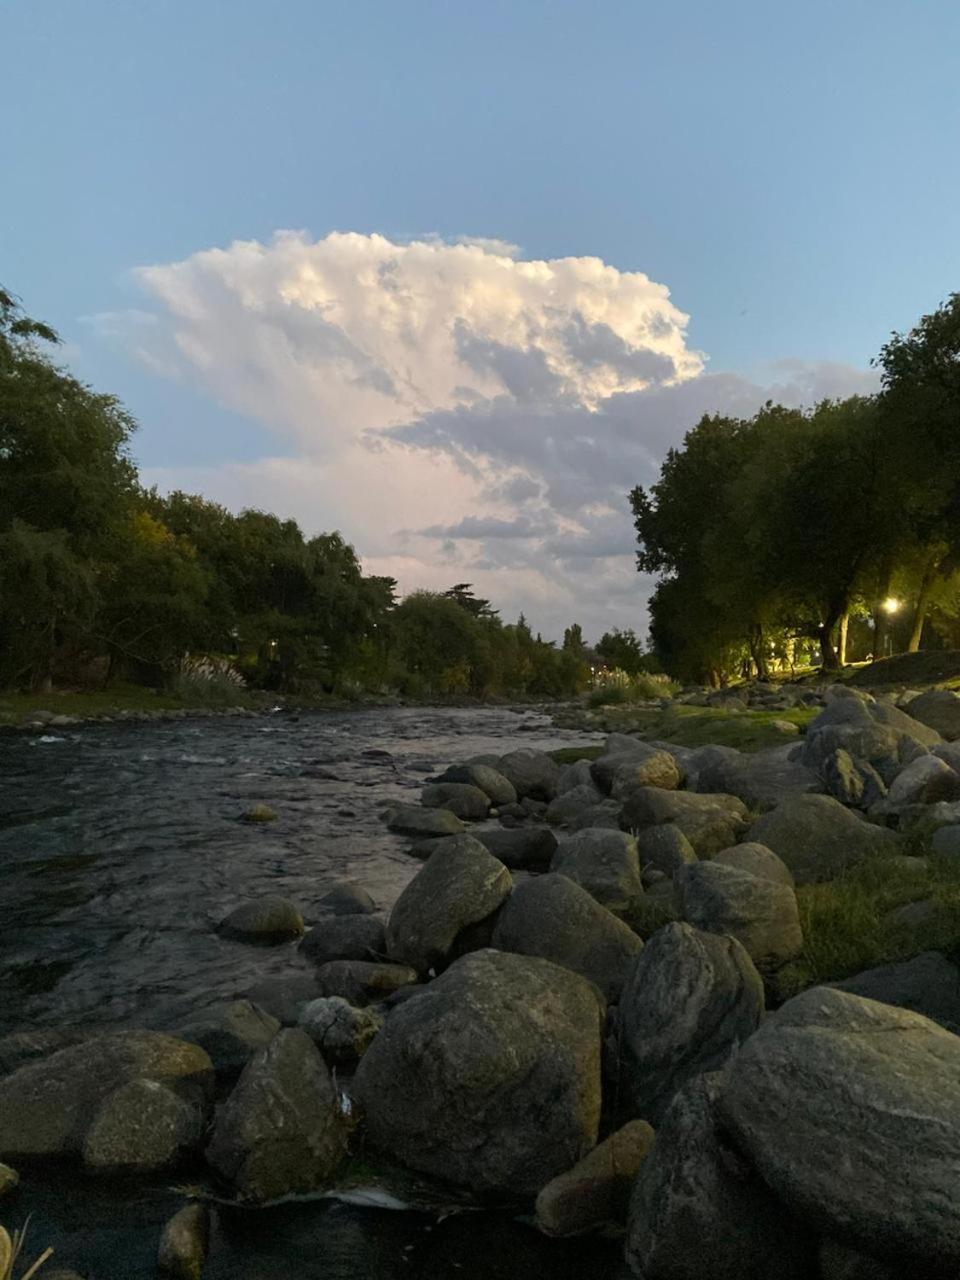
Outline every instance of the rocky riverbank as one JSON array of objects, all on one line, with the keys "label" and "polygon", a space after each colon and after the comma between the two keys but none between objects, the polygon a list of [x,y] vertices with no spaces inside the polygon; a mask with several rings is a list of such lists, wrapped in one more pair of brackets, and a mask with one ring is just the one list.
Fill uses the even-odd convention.
[{"label": "rocky riverbank", "polygon": [[642,1280],[949,1276],[960,1261],[960,1202],[955,1193],[960,1120],[960,977],[950,957],[934,951],[814,987],[783,1002],[782,978],[807,944],[798,896],[871,866],[913,870],[960,853],[960,698],[952,694],[883,701],[839,687],[819,694],[823,706],[801,739],[749,754],[719,746],[691,747],[611,733],[598,756],[561,765],[550,755],[524,748],[457,762],[424,784],[418,804],[390,804],[383,818],[423,863],[384,919],[360,884],[335,884],[316,905],[309,930],[298,905],[285,897],[257,895],[222,917],[217,932],[236,947],[297,947],[299,964],[166,1031],[24,1031],[0,1040],[0,1159],[16,1171],[0,1175],[5,1223],[27,1185],[78,1167],[99,1179],[192,1182],[195,1189],[155,1240],[162,1275],[222,1274],[222,1218],[302,1196],[388,1197],[374,1172],[380,1162],[405,1171],[414,1209],[472,1207],[530,1217],[550,1237],[620,1235],[626,1268]]}]

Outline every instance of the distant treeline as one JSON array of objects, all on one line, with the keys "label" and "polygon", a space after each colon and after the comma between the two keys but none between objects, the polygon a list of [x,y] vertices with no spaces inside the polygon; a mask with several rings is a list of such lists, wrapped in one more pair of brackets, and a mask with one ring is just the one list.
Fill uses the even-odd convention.
[{"label": "distant treeline", "polygon": [[822,403],[808,412],[769,403],[748,420],[706,415],[668,455],[655,486],[633,489],[631,500],[638,537],[638,570],[660,576],[651,605],[651,637],[657,657],[673,676],[717,681],[748,670],[759,674],[815,657],[828,669],[849,661],[926,647],[960,647],[960,295],[955,295],[906,335],[894,334],[877,356],[882,388],[877,395]]},{"label": "distant treeline", "polygon": [[641,648],[632,632],[612,632],[590,651],[578,626],[568,628],[562,648],[533,635],[523,618],[509,626],[463,582],[442,593],[417,592],[398,603],[394,579],[364,575],[354,551],[336,532],[306,539],[296,522],[252,509],[236,515],[201,497],[143,490],[128,449],[136,423],[113,396],[96,393],[53,363],[43,348],[57,341],[55,332],[24,315],[15,298],[0,289],[0,688],[43,688],[50,685],[105,684],[118,677],[153,685],[175,682],[189,654],[214,658],[202,670],[236,669],[255,687],[305,693],[393,690],[416,698],[439,695],[563,697],[586,688],[596,662],[640,670]]}]

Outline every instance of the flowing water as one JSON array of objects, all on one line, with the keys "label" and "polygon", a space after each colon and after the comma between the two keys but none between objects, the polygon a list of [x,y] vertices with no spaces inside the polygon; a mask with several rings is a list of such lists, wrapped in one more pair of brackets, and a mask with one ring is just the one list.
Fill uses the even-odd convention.
[{"label": "flowing water", "polygon": [[[407,854],[408,841],[387,832],[380,814],[392,800],[415,802],[425,777],[451,762],[521,746],[551,748],[589,740],[587,735],[556,731],[545,714],[530,711],[402,708],[352,712],[94,725],[36,736],[0,736],[0,906],[2,910],[0,1033],[29,1028],[148,1027],[172,1031],[206,1007],[245,992],[264,977],[306,969],[294,947],[257,948],[219,938],[213,925],[244,899],[270,893],[292,897],[310,923],[317,900],[334,880],[355,880],[386,910],[420,865]],[[289,1276],[347,1280],[447,1280],[519,1280],[526,1276],[555,1280],[613,1276],[617,1249],[598,1241],[551,1243],[509,1218],[470,1212],[445,1220],[324,1201],[255,1212],[218,1214],[215,1245],[204,1277],[252,1280]],[[159,1188],[113,1188],[65,1173],[31,1176],[0,1216],[8,1227],[32,1211],[31,1235],[39,1247],[54,1243],[61,1266],[72,1261],[89,1280],[125,1280],[150,1275],[157,1227],[182,1200]],[[278,811],[278,821],[257,826],[240,821],[244,810],[261,801]]]}]

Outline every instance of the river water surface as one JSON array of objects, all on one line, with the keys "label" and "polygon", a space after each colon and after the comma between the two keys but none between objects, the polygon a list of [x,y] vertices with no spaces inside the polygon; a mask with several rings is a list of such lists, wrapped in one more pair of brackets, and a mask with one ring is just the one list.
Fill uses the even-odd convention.
[{"label": "river water surface", "polygon": [[[281,894],[296,900],[309,924],[325,888],[338,879],[356,880],[385,911],[420,866],[406,852],[409,842],[387,832],[380,814],[391,800],[414,802],[426,776],[450,763],[524,746],[550,748],[591,740],[589,735],[556,731],[545,713],[501,709],[390,708],[349,712],[103,724],[39,735],[10,734],[0,737],[0,906],[2,910],[0,1033],[29,1028],[148,1027],[172,1031],[206,1007],[244,992],[265,977],[305,968],[294,947],[260,948],[219,939],[213,927],[235,904],[260,894]],[[328,1280],[453,1280],[521,1280],[526,1276],[560,1280],[613,1276],[617,1249],[597,1241],[550,1243],[513,1219],[471,1212],[448,1219],[317,1202],[257,1212],[220,1215],[206,1278],[324,1277]],[[58,1264],[74,1263],[88,1280],[126,1280],[151,1274],[158,1224],[183,1201],[165,1190],[103,1186],[67,1173],[30,1176],[0,1218],[9,1227],[32,1211],[31,1235],[39,1247],[54,1243]],[[244,810],[261,801],[277,810],[278,821],[255,826],[240,821]]]}]

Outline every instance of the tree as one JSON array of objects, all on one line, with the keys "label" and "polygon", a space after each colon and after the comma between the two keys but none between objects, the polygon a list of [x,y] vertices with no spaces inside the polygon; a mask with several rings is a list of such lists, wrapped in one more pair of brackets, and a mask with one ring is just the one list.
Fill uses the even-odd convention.
[{"label": "tree", "polygon": [[624,671],[628,676],[635,676],[643,670],[643,647],[632,629],[615,629],[604,634],[595,646],[596,653],[610,668]]}]

